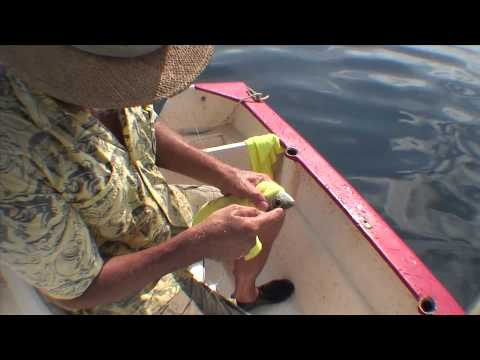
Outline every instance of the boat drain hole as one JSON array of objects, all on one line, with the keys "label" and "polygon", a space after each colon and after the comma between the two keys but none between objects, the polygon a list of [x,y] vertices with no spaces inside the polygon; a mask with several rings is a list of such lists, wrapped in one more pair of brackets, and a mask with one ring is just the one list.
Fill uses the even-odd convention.
[{"label": "boat drain hole", "polygon": [[434,313],[436,309],[436,305],[434,299],[430,297],[423,297],[419,302],[419,307],[420,311],[424,314],[430,314]]},{"label": "boat drain hole", "polygon": [[293,157],[297,155],[298,154],[298,150],[294,147],[288,147],[286,150],[286,154]]}]

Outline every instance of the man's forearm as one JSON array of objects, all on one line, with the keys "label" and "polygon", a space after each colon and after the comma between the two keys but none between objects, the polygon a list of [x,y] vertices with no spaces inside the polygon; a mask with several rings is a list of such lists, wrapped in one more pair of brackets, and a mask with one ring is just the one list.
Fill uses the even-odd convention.
[{"label": "man's forearm", "polygon": [[221,187],[225,178],[234,170],[234,168],[216,159],[202,151],[188,144],[178,135],[163,124],[157,120],[155,126],[155,130],[157,146],[157,165],[193,178],[214,186]]},{"label": "man's forearm", "polygon": [[59,305],[68,309],[84,309],[106,304],[121,300],[136,293],[148,284],[175,270],[185,267],[201,259],[205,254],[198,240],[198,236],[194,229],[190,229],[161,244],[135,253],[114,257],[108,260],[97,277],[86,291],[78,298],[71,300],[52,300]]}]

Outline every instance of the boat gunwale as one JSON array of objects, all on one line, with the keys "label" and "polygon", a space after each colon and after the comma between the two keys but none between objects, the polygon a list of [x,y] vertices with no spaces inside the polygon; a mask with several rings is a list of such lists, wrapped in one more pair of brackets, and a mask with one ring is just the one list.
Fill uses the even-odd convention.
[{"label": "boat gunwale", "polygon": [[[391,268],[414,296],[419,304],[424,298],[432,298],[435,302],[435,315],[464,315],[464,310],[450,293],[421,260],[384,220],[381,216],[356,190],[313,146],[266,103],[262,101],[248,100],[248,86],[242,82],[229,82],[227,83],[197,83],[191,87],[197,90],[203,91],[239,102],[269,131],[279,136],[282,143],[287,149],[294,149],[295,154],[286,156],[302,165],[329,196],[343,211]],[[423,313],[419,307],[417,311]]]}]

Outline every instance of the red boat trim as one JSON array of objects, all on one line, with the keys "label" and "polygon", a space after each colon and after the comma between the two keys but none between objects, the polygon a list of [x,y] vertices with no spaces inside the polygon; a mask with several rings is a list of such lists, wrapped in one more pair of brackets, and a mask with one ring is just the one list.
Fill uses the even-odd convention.
[{"label": "red boat trim", "polygon": [[[296,149],[298,153],[291,157],[300,163],[315,179],[344,211],[352,221],[396,273],[415,297],[419,304],[424,304],[425,299],[433,299],[435,303],[435,315],[463,315],[464,311],[447,289],[440,283],[425,265],[405,243],[344,177],[340,174],[303,137],[265,103],[249,100],[242,104],[270,131],[278,136],[286,147]],[[244,99],[248,96],[246,83],[241,82],[231,83],[203,83],[195,85],[195,89],[211,93],[237,101]],[[419,313],[430,313],[430,311],[421,310],[419,305]]]}]

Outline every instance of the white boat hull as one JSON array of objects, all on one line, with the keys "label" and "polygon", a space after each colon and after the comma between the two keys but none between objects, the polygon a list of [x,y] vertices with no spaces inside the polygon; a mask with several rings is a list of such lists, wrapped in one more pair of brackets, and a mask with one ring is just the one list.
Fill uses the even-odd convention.
[{"label": "white boat hull", "polygon": [[[294,282],[296,290],[294,296],[283,304],[259,308],[254,314],[462,314],[462,308],[416,256],[344,178],[339,175],[307,142],[265,104],[248,98],[247,89],[244,83],[202,84],[192,87],[168,101],[161,112],[160,120],[184,136],[187,141],[228,163],[241,168],[249,168],[248,158],[243,141],[249,137],[274,131],[291,154],[283,156],[276,170],[276,179],[296,201],[295,207],[289,209],[281,232],[275,243],[265,268],[258,280],[258,284],[277,278],[288,278]],[[11,274],[8,279],[9,296],[0,286],[0,311],[18,313],[52,313],[51,308],[45,306],[33,289]],[[222,264],[207,260],[192,267],[194,275],[228,298],[233,290],[232,278]],[[171,183],[199,183],[195,180],[165,170],[165,175]],[[27,296],[31,301],[27,303],[20,301]]]}]

